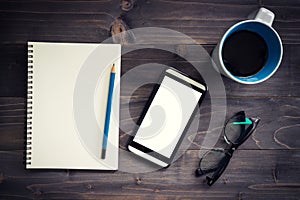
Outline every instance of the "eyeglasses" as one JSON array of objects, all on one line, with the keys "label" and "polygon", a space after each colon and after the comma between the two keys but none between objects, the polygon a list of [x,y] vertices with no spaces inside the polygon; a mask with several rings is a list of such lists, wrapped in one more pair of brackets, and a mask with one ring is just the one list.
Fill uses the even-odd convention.
[{"label": "eyeglasses", "polygon": [[216,182],[218,178],[219,178],[226,168],[231,158],[233,153],[240,145],[246,141],[256,128],[260,120],[259,118],[245,118],[245,111],[240,111],[234,115],[234,116],[227,120],[223,129],[224,137],[225,142],[231,146],[227,150],[221,149],[213,149],[205,153],[203,157],[200,159],[198,168],[196,169],[195,174],[198,177],[207,174],[206,178],[208,186],[210,186]]}]

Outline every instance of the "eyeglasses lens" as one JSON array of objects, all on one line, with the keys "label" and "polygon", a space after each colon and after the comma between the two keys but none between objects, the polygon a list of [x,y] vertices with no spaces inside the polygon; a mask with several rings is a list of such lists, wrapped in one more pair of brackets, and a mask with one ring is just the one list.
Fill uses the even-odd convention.
[{"label": "eyeglasses lens", "polygon": [[205,154],[200,164],[200,167],[203,172],[208,173],[212,172],[217,169],[220,165],[220,163],[225,156],[225,153],[223,151],[219,150],[211,150]]},{"label": "eyeglasses lens", "polygon": [[246,127],[245,122],[245,116],[243,115],[239,115],[232,117],[228,122],[225,127],[224,133],[227,140],[232,143],[237,143],[239,139],[240,138],[242,133],[244,133]]}]

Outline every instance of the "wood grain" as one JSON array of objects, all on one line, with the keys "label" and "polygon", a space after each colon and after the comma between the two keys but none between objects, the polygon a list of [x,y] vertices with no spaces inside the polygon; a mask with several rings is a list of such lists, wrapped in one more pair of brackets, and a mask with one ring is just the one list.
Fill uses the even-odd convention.
[{"label": "wood grain", "polygon": [[[239,148],[244,149],[300,149],[300,141],[297,134],[300,129],[299,121],[300,117],[300,98],[251,98],[247,99],[233,98],[227,98],[227,105],[216,105],[218,109],[215,111],[221,113],[226,108],[228,117],[241,110],[245,110],[248,116],[256,117],[260,117],[261,121],[256,131],[248,141]],[[0,150],[24,150],[25,105],[23,98],[0,98]],[[127,139],[123,134],[131,134],[136,122],[145,106],[147,100],[147,96],[140,97],[129,105],[124,104],[121,96],[120,120],[121,146],[125,145]],[[198,149],[203,148],[203,144],[204,138],[215,140],[220,132],[222,127],[216,127],[212,131],[207,131],[211,116],[211,106],[210,99],[206,98],[201,106],[200,113],[200,120],[199,127],[197,132],[189,132],[192,144],[189,149]],[[221,125],[224,119],[220,117],[216,118]],[[129,108],[130,117],[125,111]],[[192,140],[193,136],[196,139]],[[151,91],[149,90],[149,96]]]},{"label": "wood grain", "polygon": [[[283,97],[300,97],[300,89],[297,89],[300,85],[299,79],[300,75],[300,58],[297,56],[300,49],[299,45],[284,45],[284,54],[282,63],[277,72],[268,80],[260,84],[252,85],[237,84],[233,81],[223,76],[223,82],[225,86],[227,96],[230,97]],[[150,63],[158,63],[174,67],[199,80],[200,74],[192,67],[191,63],[187,62],[180,56],[168,52],[155,49],[144,49],[142,50],[134,51],[126,54],[122,57],[123,75],[128,71],[133,68],[140,65]],[[184,45],[174,45],[168,48],[172,49],[180,55],[185,55],[196,62],[201,62],[201,58],[199,58],[199,52],[196,46]],[[149,70],[143,74],[141,72],[137,78],[143,79],[147,76],[157,77],[159,74],[158,69],[152,72]],[[213,45],[206,45],[204,46],[208,53],[212,51],[214,47]],[[124,86],[123,94],[126,94],[126,90],[130,90],[130,87]],[[205,69],[206,66],[211,67],[210,63],[200,65]],[[206,63],[207,58],[202,58]],[[157,48],[159,48],[158,44]]]},{"label": "wood grain", "polygon": [[[237,111],[244,110],[248,116],[261,118],[261,121],[257,129],[248,140],[248,141],[239,148],[244,149],[300,149],[300,141],[298,138],[297,134],[300,130],[300,126],[299,122],[300,116],[300,109],[299,104],[300,98],[295,98],[291,100],[290,98],[284,98],[280,99],[276,98],[251,98],[247,99],[233,98],[227,98],[227,105],[219,104],[217,103],[216,113],[221,113],[227,108],[227,117],[231,116]],[[189,132],[190,138],[193,142],[192,143],[191,149],[196,149],[203,148],[203,143],[204,139],[211,141],[212,140],[217,140],[219,134],[223,127],[215,127],[211,130],[208,130],[208,124],[210,123],[211,115],[211,104],[210,99],[206,98],[203,102],[200,108],[200,120],[197,116],[194,120],[199,120],[198,132]],[[130,107],[130,117],[126,113],[127,106],[121,104],[121,112],[120,127],[123,132],[130,134],[132,129],[135,127],[135,123],[139,117],[146,103],[146,101],[136,102]],[[220,117],[215,119],[219,122],[218,124],[222,125],[224,119]],[[196,129],[192,127],[190,131],[194,131]]]},{"label": "wood grain", "polygon": [[[300,199],[300,189],[300,158],[299,122],[300,116],[300,59],[299,55],[300,49],[300,1],[247,0],[242,1],[234,0],[189,0],[185,1],[175,0],[47,0],[43,1],[33,0],[0,0],[0,7],[0,144],[0,199],[202,199]],[[221,95],[213,97],[209,92],[200,108],[200,121],[198,130],[190,133],[191,146],[179,159],[168,168],[148,173],[127,173],[121,170],[113,172],[78,170],[25,170],[23,162],[24,144],[25,108],[27,65],[26,44],[27,40],[61,42],[100,42],[115,34],[128,29],[147,27],[156,27],[167,28],[182,32],[192,38],[210,53],[226,30],[236,22],[246,19],[249,14],[261,6],[268,8],[274,12],[276,16],[273,26],[281,36],[284,46],[284,54],[283,61],[279,69],[271,79],[258,85],[241,85],[223,77],[227,97]],[[211,107],[212,98],[216,98],[216,114],[226,111],[227,117],[240,110],[245,110],[248,116],[259,116],[261,121],[257,129],[252,135],[234,154],[228,167],[220,179],[210,188],[203,182],[205,177],[197,178],[193,176],[199,160],[199,155],[204,153],[202,141],[208,137],[215,141],[222,127],[216,127],[211,131],[206,131],[212,114]],[[206,60],[201,57],[196,49],[197,45],[180,37],[173,38],[170,43],[169,35],[158,39],[156,35],[145,34],[142,43],[149,48],[122,55],[122,77],[136,67],[148,63],[157,63],[174,67],[199,80],[203,79],[192,67],[193,62],[205,66]],[[152,90],[153,84],[145,85],[137,89],[132,89],[137,79],[121,83],[120,144],[122,149],[126,141],[126,136],[131,133],[134,123],[139,117]],[[153,69],[136,77],[141,79],[148,78],[155,80],[159,75],[161,70],[153,65]],[[115,42],[123,43],[123,50],[134,45],[126,38],[116,38]],[[121,169],[128,167],[135,170],[136,163],[129,159],[121,163]],[[160,46],[169,46],[176,54],[154,49]],[[226,147],[220,137],[214,147]],[[191,58],[191,64],[181,57],[182,55]],[[221,104],[224,100],[228,101],[226,105]],[[220,125],[223,119],[218,118]],[[129,108],[129,116],[125,111]]]},{"label": "wood grain", "polygon": [[[300,162],[299,156],[300,154],[299,150],[237,150],[234,155],[228,167],[221,178],[210,189],[204,182],[205,177],[195,178],[194,171],[197,166],[199,152],[196,150],[189,150],[184,155],[169,168],[149,173],[141,174],[131,174],[120,171],[112,173],[98,172],[100,171],[56,170],[47,171],[41,170],[24,170],[21,160],[22,155],[22,151],[0,151],[0,196],[2,199],[11,198],[34,198],[47,199],[64,198],[81,199],[94,198],[121,199],[124,195],[128,198],[146,199],[161,198],[173,199],[176,197],[180,198],[197,199],[201,198],[208,199],[217,199],[221,198],[232,199],[237,199],[239,195],[244,199],[259,199],[263,198],[282,199],[283,197],[289,199],[297,199],[300,195],[299,191],[300,185],[298,182]],[[123,163],[130,167],[130,161]],[[289,176],[292,172],[293,176]]]},{"label": "wood grain", "polygon": [[1,38],[0,43],[20,43],[25,44],[26,40],[31,40],[83,42],[100,42],[107,38],[109,33],[110,25],[117,17],[122,16],[128,26],[132,28],[151,27],[161,27],[173,29],[181,32],[190,36],[201,44],[216,44],[226,29],[238,21],[245,20],[250,13],[262,5],[274,10],[276,17],[274,26],[282,37],[284,44],[300,44],[299,33],[299,15],[300,1],[288,1],[277,3],[273,3],[273,1],[264,1],[250,0],[242,1],[234,0],[226,2],[218,0],[210,1],[205,0],[199,1],[156,0],[145,0],[137,1],[132,9],[128,12],[123,12],[120,0],[106,1],[90,1],[87,3],[84,1],[66,1],[62,0],[54,1],[18,1],[1,1],[0,6],[0,23],[1,29],[6,31],[0,33]]},{"label": "wood grain", "polygon": [[[300,69],[300,58],[298,54],[300,47],[299,45],[284,45],[284,54],[282,64],[272,78],[260,84],[254,85],[245,85],[239,84],[223,76],[223,82],[228,97],[280,97],[300,97]],[[0,58],[2,61],[0,87],[1,92],[0,96],[11,96],[22,97],[26,96],[26,76],[27,71],[26,64],[27,60],[26,53],[26,45],[0,45]],[[130,70],[137,66],[149,63],[157,63],[174,67],[188,74],[196,79],[201,79],[199,73],[195,70],[191,64],[181,57],[175,54],[165,51],[159,50],[160,45],[156,44],[154,49],[144,49],[133,51],[122,56],[122,76]],[[197,47],[193,45],[168,45],[166,48],[172,49],[180,55],[186,55],[196,62],[202,61],[197,56]],[[154,79],[160,75],[160,69],[156,69],[146,74]],[[121,91],[125,96],[130,90],[129,86],[123,86]],[[205,50],[209,53],[213,50],[214,45],[205,45]],[[207,66],[212,67],[209,62]],[[202,67],[207,67],[203,63]],[[140,78],[145,75],[141,74]],[[203,61],[207,61],[206,57]]]}]

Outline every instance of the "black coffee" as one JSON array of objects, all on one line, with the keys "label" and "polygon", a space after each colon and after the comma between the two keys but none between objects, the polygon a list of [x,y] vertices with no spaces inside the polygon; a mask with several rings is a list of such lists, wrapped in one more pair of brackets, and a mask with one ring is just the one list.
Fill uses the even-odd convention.
[{"label": "black coffee", "polygon": [[229,36],[225,41],[223,46],[222,53],[223,62],[227,69],[230,73],[236,76],[245,77],[253,75],[260,71],[264,66],[266,62],[268,55],[268,50],[267,45],[263,38],[258,34],[254,32],[245,30],[241,30],[234,33]]}]

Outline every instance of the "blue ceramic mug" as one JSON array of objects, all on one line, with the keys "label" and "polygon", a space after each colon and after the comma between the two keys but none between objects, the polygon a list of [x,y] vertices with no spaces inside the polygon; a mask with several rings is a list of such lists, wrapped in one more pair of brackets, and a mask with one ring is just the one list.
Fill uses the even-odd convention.
[{"label": "blue ceramic mug", "polygon": [[[260,8],[256,15],[253,19],[242,21],[234,25],[228,29],[214,50],[212,54],[213,65],[216,70],[235,81],[244,84],[256,84],[264,81],[271,77],[276,71],[281,63],[283,52],[282,42],[277,32],[272,28],[272,24],[275,16],[273,12],[265,8]],[[268,55],[266,59],[265,63],[260,71],[255,74],[245,77],[237,76],[232,74],[226,67],[223,61],[222,54],[224,43],[229,36],[238,31],[243,31],[241,30],[251,31],[260,35],[266,43],[268,51]]]}]

